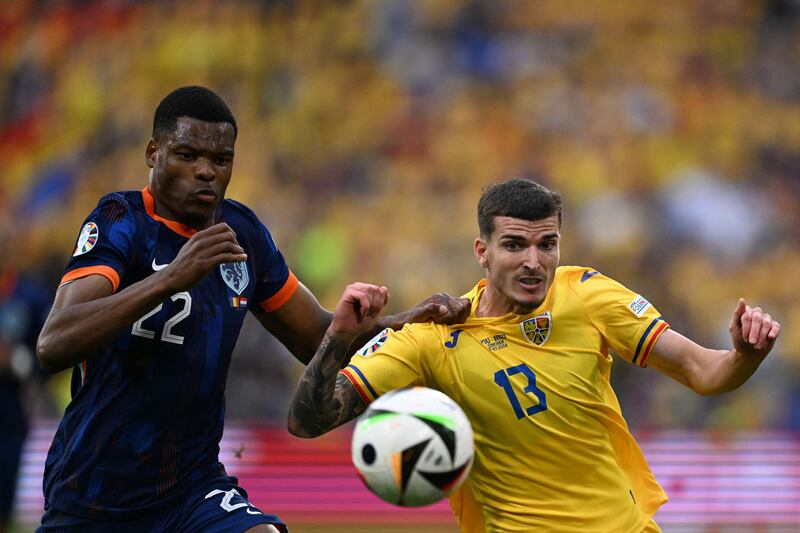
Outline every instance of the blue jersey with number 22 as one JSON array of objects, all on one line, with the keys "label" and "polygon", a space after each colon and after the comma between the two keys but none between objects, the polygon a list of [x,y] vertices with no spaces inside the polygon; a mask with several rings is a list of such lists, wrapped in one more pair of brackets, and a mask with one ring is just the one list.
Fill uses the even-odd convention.
[{"label": "blue jersey with number 22", "polygon": [[[83,517],[128,518],[165,508],[186,494],[193,486],[225,471],[218,459],[219,443],[223,431],[225,383],[231,355],[247,309],[257,305],[268,312],[279,308],[293,293],[298,284],[267,230],[250,209],[232,200],[221,202],[215,220],[230,225],[249,258],[243,263],[226,263],[211,271],[191,289],[172,295],[126,328],[100,353],[86,353],[86,360],[73,371],[72,399],[56,433],[46,461],[44,484],[46,507]],[[142,280],[170,263],[195,230],[155,215],[153,196],[148,189],[106,195],[85,221],[61,283],[95,274],[108,278],[116,293]]]}]

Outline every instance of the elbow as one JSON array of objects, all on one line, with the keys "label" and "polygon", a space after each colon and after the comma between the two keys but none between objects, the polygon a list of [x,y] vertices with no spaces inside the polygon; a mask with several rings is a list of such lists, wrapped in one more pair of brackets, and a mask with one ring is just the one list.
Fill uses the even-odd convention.
[{"label": "elbow", "polygon": [[738,385],[726,385],[722,384],[714,387],[694,387],[695,392],[699,395],[704,397],[713,396],[724,394],[731,392],[737,388],[738,388]]},{"label": "elbow", "polygon": [[290,412],[287,423],[287,428],[290,434],[297,437],[309,439],[317,437],[323,434],[325,432],[319,431],[314,431],[314,428],[302,423],[299,419]]},{"label": "elbow", "polygon": [[63,370],[65,367],[60,361],[56,352],[53,341],[46,334],[42,333],[37,340],[36,349],[36,358],[41,367],[47,372],[52,374]]},{"label": "elbow", "polygon": [[719,394],[719,392],[699,387],[692,387],[692,388],[697,395],[705,397],[713,396],[717,394]]}]

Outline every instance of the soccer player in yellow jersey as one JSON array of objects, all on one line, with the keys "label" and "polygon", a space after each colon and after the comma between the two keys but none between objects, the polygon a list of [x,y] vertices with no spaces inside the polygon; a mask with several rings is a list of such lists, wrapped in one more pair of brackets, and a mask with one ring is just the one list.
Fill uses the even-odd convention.
[{"label": "soccer player in yellow jersey", "polygon": [[534,182],[517,178],[486,189],[477,207],[480,235],[474,242],[474,254],[487,275],[466,296],[470,303],[469,313],[460,325],[408,324],[401,331],[383,331],[340,370],[352,353],[350,344],[356,335],[371,326],[388,299],[387,288],[361,284],[347,286],[324,340],[301,379],[289,413],[289,429],[295,435],[313,438],[359,415],[375,397],[397,388],[418,385],[439,389],[459,403],[472,423],[475,437],[475,461],[466,483],[450,502],[463,532],[582,532],[635,533],[660,531],[652,516],[668,498],[655,479],[626,424],[609,381],[613,353],[638,366],[655,368],[703,395],[731,391],[747,381],[773,346],[781,326],[759,307],[751,308],[742,299],[736,304],[730,325],[732,348],[724,351],[705,348],[672,330],[650,301],[589,267],[558,267],[561,218],[561,196]]}]

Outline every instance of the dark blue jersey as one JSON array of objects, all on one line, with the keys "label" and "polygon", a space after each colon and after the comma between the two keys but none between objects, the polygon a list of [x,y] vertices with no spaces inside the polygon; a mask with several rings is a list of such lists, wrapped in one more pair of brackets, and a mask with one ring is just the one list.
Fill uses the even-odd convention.
[{"label": "dark blue jersey", "polygon": [[[91,354],[73,371],[72,396],[48,454],[44,479],[45,507],[80,516],[129,517],[167,507],[194,485],[225,470],[217,458],[223,429],[225,384],[231,356],[247,309],[257,304],[269,312],[281,306],[298,286],[270,235],[252,211],[237,202],[225,199],[218,208],[215,222],[226,222],[235,232],[248,257],[246,263],[226,263],[215,269],[190,290],[172,295],[125,330],[102,352]],[[155,215],[152,195],[146,190],[107,194],[85,221],[61,283],[94,274],[106,276],[118,292],[170,263],[195,230]]]}]

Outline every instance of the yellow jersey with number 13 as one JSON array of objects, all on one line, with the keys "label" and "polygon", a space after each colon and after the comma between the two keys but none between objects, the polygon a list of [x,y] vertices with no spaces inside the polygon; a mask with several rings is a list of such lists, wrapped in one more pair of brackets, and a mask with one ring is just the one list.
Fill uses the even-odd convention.
[{"label": "yellow jersey with number 13", "polygon": [[668,326],[648,300],[589,268],[559,267],[543,304],[529,315],[508,314],[500,317],[475,317],[474,312],[486,286],[483,280],[466,295],[472,302],[472,315],[462,325],[408,324],[399,332],[385,331],[366,345],[343,371],[366,403],[391,390],[416,384],[441,390],[459,404],[470,420],[475,434],[475,461],[467,482],[450,500],[463,532],[641,532],[666,499],[629,430],[609,381],[613,353],[644,367],[653,344]]}]

